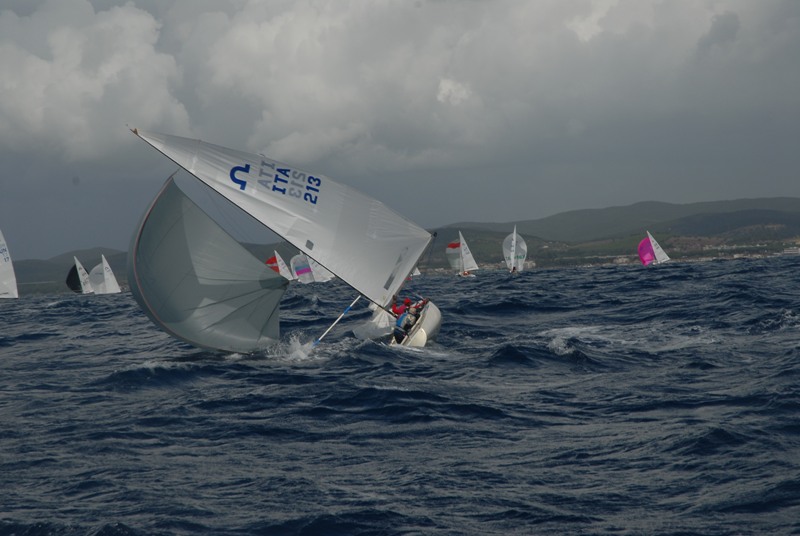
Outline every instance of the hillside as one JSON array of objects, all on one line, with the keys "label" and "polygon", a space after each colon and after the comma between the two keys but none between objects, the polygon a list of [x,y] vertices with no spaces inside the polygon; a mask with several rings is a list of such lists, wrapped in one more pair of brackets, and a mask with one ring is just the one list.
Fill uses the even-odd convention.
[{"label": "hillside", "polygon": [[533,236],[552,241],[576,243],[613,238],[626,235],[640,233],[647,229],[651,229],[699,215],[719,215],[759,210],[776,213],[800,213],[800,198],[763,198],[683,204],[674,204],[649,201],[626,206],[569,211],[541,219],[502,223],[487,223],[465,222],[448,225],[443,228],[469,228],[487,231],[504,232],[508,234],[516,223],[518,232],[526,236]]},{"label": "hillside", "polygon": [[[432,230],[436,235],[429,250],[420,260],[420,269],[449,269],[445,256],[446,243],[457,239],[460,229],[479,264],[484,268],[500,268],[502,264],[502,242],[515,226],[528,245],[528,259],[540,267],[580,265],[615,262],[636,262],[636,246],[648,229],[674,260],[729,256],[739,254],[773,254],[800,242],[800,198],[771,198],[687,204],[683,205],[655,202],[644,202],[622,207],[571,211],[536,220],[502,223],[467,222],[449,225]],[[45,292],[69,292],[64,280],[76,255],[89,271],[104,253],[122,288],[127,288],[126,253],[104,247],[65,253],[46,260],[15,260],[14,265],[21,294]],[[297,250],[287,243],[265,244],[244,244],[258,259],[267,260],[276,249],[287,263]]]},{"label": "hillside", "polygon": [[105,256],[121,287],[127,288],[126,266],[127,260],[127,252],[102,247],[67,252],[46,260],[14,260],[14,267],[20,294],[71,292],[65,282],[68,273],[74,263],[73,257],[77,257],[86,270],[90,271],[96,264],[100,263],[101,254]]}]

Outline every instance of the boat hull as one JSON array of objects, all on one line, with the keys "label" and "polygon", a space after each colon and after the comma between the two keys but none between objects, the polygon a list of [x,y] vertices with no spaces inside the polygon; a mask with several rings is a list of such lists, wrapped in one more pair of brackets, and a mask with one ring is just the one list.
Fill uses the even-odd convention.
[{"label": "boat hull", "polygon": [[437,306],[432,302],[428,301],[420,314],[420,317],[411,329],[405,339],[400,343],[396,343],[393,337],[390,344],[412,347],[423,347],[437,336],[441,325],[441,313]]}]

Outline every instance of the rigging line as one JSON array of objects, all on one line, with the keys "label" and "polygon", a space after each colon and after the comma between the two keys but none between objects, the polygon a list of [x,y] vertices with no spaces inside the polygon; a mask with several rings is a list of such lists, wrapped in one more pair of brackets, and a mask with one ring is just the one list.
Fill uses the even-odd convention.
[{"label": "rigging line", "polygon": [[356,302],[360,299],[361,295],[359,294],[353,301],[339,316],[327,330],[317,339],[313,342],[312,347],[316,346],[338,322],[342,319],[344,315],[348,313],[352,307],[356,304]]}]

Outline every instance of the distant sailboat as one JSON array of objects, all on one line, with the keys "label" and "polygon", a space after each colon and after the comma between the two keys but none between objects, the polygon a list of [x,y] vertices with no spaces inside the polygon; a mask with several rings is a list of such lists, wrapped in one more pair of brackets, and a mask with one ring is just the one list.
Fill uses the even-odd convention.
[{"label": "distant sailboat", "polygon": [[300,283],[307,284],[316,282],[320,283],[329,281],[334,278],[334,275],[323,267],[318,263],[304,254],[300,253],[290,259],[291,270],[292,274]]},{"label": "distant sailboat", "polygon": [[274,251],[274,256],[266,260],[266,264],[272,269],[288,280],[292,280],[295,279],[291,271],[277,251]]},{"label": "distant sailboat", "polygon": [[504,239],[503,246],[503,253],[506,264],[510,272],[514,273],[523,271],[527,253],[527,246],[523,238],[517,234],[516,225],[513,232]]},{"label": "distant sailboat", "polygon": [[95,294],[109,294],[120,293],[121,290],[114,274],[105,257],[101,253],[101,262],[93,268],[89,274],[89,279]]},{"label": "distant sailboat", "polygon": [[19,297],[15,273],[9,250],[1,230],[0,233],[0,298],[13,299]]},{"label": "distant sailboat", "polygon": [[639,257],[643,265],[647,266],[651,264],[657,265],[669,261],[670,257],[665,252],[652,235],[647,230],[647,236],[639,243],[638,250]]},{"label": "distant sailboat", "polygon": [[458,275],[466,277],[475,277],[471,272],[479,269],[469,248],[461,232],[459,230],[459,237],[458,241],[450,242],[447,246],[445,251],[447,259],[452,269],[454,269]]},{"label": "distant sailboat", "polygon": [[76,257],[74,257],[74,263],[68,274],[66,281],[67,286],[76,293],[85,294],[89,294],[94,292],[89,275],[80,262]]},{"label": "distant sailboat", "polygon": [[[185,169],[196,178],[280,236],[316,262],[383,309],[387,308],[433,238],[428,232],[393,211],[378,201],[322,175],[308,173],[257,154],[247,153],[187,138],[132,130],[135,134]],[[236,304],[226,302],[222,294],[203,302],[173,304],[176,299],[165,284],[133,295],[153,319],[153,304],[179,306],[184,315],[202,315],[203,310],[216,304],[227,309],[231,315],[240,316]],[[430,330],[430,337],[414,337],[413,344],[423,344],[438,331],[440,314],[427,315],[436,323],[425,321],[426,310],[439,312],[434,303],[428,302],[418,320]],[[181,252],[168,255],[174,260],[180,255],[187,258],[204,245],[192,240],[181,245]],[[131,256],[133,276],[143,270],[134,243]],[[175,267],[163,266],[169,274],[159,274],[147,269],[147,276],[174,279]],[[250,336],[240,338],[241,347],[258,348]],[[217,263],[235,269],[237,264],[221,255]],[[229,345],[222,342],[205,345],[226,351]],[[262,268],[284,282],[286,281],[259,261]],[[199,334],[185,332],[183,337],[191,342]],[[272,312],[277,325],[277,301]],[[130,284],[132,289],[141,283],[135,278]],[[189,260],[180,260],[179,267],[188,264]],[[224,289],[226,281],[216,283]],[[191,331],[204,328],[196,326]]]}]

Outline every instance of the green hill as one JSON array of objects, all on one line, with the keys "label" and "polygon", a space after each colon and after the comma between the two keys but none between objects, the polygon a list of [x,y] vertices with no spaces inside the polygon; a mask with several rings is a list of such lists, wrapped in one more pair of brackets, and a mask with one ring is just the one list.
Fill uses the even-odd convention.
[{"label": "green hill", "polygon": [[641,233],[648,229],[655,229],[658,224],[663,224],[698,215],[719,215],[738,212],[760,210],[776,213],[800,213],[800,198],[762,198],[685,204],[674,204],[658,202],[642,202],[626,206],[597,209],[588,209],[565,212],[541,219],[502,223],[486,223],[466,222],[449,225],[443,228],[468,228],[509,233],[516,223],[519,234],[538,237],[546,240],[576,243],[613,238],[630,234]]}]

